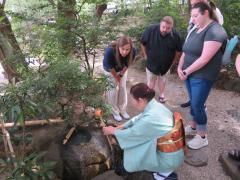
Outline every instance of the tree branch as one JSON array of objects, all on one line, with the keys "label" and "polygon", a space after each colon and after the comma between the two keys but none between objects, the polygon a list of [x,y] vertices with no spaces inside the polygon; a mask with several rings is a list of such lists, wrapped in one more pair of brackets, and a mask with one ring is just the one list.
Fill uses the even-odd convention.
[{"label": "tree branch", "polygon": [[48,0],[49,3],[54,7],[56,7],[56,2],[55,4],[54,0]]},{"label": "tree branch", "polygon": [[7,0],[0,0],[0,8],[3,8],[4,9],[6,1]]}]

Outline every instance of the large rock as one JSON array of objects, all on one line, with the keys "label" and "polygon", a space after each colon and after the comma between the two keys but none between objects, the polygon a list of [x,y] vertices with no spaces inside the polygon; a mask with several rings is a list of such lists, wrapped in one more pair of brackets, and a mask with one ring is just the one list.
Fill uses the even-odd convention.
[{"label": "large rock", "polygon": [[229,158],[227,154],[220,154],[219,159],[219,160],[222,164],[223,168],[228,175],[234,180],[240,180],[240,163],[239,161],[235,161]]},{"label": "large rock", "polygon": [[76,132],[72,136],[69,141],[66,145],[61,145],[60,153],[63,161],[63,175],[62,180],[80,180],[91,179],[97,175],[102,173],[110,169],[110,163],[111,157],[110,148],[107,141],[105,136],[102,133],[101,129],[97,128],[86,127],[84,128],[78,128]]},{"label": "large rock", "polygon": [[45,160],[49,161],[53,161],[57,162],[55,169],[57,176],[63,180],[86,180],[91,179],[96,176],[110,169],[111,163],[111,153],[109,145],[105,135],[103,135],[101,128],[95,127],[80,127],[75,130],[65,145],[63,145],[63,141],[70,128],[66,128],[62,127],[55,128],[52,126],[36,132],[33,138],[33,144],[34,148],[38,151],[46,151]]},{"label": "large rock", "polygon": [[215,84],[215,87],[222,89],[227,90],[238,92],[240,93],[240,81],[237,75],[238,74],[232,74],[227,71],[223,70],[222,70],[219,75],[217,80]]}]

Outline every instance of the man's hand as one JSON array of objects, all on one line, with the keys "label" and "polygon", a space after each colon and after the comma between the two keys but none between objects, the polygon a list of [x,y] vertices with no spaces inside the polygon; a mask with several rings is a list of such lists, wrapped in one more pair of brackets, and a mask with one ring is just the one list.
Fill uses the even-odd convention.
[{"label": "man's hand", "polygon": [[145,60],[147,60],[147,54],[145,46],[142,44],[141,45],[142,55]]}]

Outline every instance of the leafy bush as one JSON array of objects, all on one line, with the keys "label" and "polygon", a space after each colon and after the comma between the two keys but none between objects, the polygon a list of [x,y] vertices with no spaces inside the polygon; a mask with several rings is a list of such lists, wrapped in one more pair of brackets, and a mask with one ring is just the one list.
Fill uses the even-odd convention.
[{"label": "leafy bush", "polygon": [[229,1],[223,0],[217,0],[217,6],[221,11],[223,15],[224,19],[224,23],[223,25],[227,32],[229,36],[237,35],[240,36],[240,22],[238,18],[240,15],[240,10],[239,12],[240,7],[240,3],[239,0],[227,0]]},{"label": "leafy bush", "polygon": [[54,178],[54,176],[53,169],[56,163],[51,161],[46,162],[42,162],[41,160],[44,154],[45,153],[36,154],[38,153],[33,153],[23,159],[13,159],[12,163],[9,159],[7,160],[0,159],[0,164],[1,168],[0,170],[0,174],[5,173],[5,176],[8,176],[7,179],[12,180],[18,179],[19,180],[38,180],[36,179],[49,180]]},{"label": "leafy bush", "polygon": [[76,101],[80,101],[94,107],[101,107],[105,109],[102,96],[107,86],[107,84],[104,77],[98,77],[90,76],[87,72],[80,69],[79,63],[73,61],[61,60],[51,64],[42,72],[27,72],[29,73],[22,82],[16,85],[11,84],[6,87],[5,93],[0,99],[0,110],[3,114],[5,120],[10,120],[17,122],[23,123],[24,119],[28,119],[33,117],[40,113],[41,118],[48,118],[52,116],[56,116],[56,111],[61,110],[60,102],[62,98],[66,98],[69,103],[67,106],[71,107],[71,102]]}]

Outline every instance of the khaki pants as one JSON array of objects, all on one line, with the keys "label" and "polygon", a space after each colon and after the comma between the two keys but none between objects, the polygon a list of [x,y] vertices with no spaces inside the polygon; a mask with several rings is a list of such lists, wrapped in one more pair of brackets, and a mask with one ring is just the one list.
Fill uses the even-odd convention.
[{"label": "khaki pants", "polygon": [[107,90],[107,99],[108,103],[112,106],[112,113],[117,114],[122,113],[126,113],[127,101],[127,91],[126,84],[127,76],[128,72],[126,71],[121,79],[120,83],[117,86],[115,80],[111,73],[107,72],[105,72],[105,74],[112,85],[112,86],[108,92]]}]

